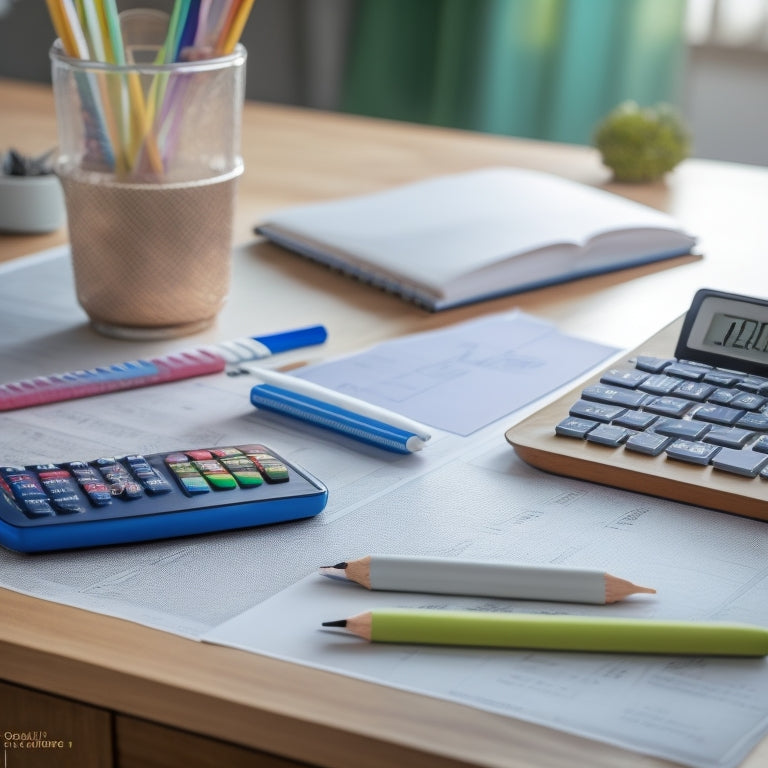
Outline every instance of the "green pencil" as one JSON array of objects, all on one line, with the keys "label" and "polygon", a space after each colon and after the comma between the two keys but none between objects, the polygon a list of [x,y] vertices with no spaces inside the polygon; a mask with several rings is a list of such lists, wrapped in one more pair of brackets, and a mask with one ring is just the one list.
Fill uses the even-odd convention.
[{"label": "green pencil", "polygon": [[322,623],[324,627],[343,627],[349,632],[371,642],[405,643],[573,651],[730,656],[768,656],[768,629],[742,624],[574,616],[439,610],[399,609],[384,609],[370,611],[351,618]]}]

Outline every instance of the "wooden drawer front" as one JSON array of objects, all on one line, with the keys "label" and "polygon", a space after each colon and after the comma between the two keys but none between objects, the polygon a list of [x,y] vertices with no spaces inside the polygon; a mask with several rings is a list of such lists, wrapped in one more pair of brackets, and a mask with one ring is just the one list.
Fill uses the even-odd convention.
[{"label": "wooden drawer front", "polygon": [[112,732],[112,716],[108,711],[5,683],[0,683],[0,733],[3,737],[4,757],[4,768],[113,768]]},{"label": "wooden drawer front", "polygon": [[132,718],[118,715],[116,719],[117,762],[119,768],[218,768],[306,768],[305,764],[296,762],[179,730]]}]

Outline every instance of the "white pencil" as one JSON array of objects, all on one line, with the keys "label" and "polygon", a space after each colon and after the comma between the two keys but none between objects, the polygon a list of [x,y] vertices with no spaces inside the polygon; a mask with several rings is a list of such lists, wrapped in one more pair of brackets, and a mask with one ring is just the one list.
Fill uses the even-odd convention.
[{"label": "white pencil", "polygon": [[636,593],[654,594],[656,590],[640,586],[598,570],[551,566],[525,565],[502,562],[488,562],[438,558],[377,555],[321,568],[321,573],[332,578],[346,579],[372,590],[412,592],[601,604],[612,603]]}]

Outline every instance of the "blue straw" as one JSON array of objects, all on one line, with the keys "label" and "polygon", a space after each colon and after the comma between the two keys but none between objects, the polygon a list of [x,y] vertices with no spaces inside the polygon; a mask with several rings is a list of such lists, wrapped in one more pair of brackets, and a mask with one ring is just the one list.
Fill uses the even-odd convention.
[{"label": "blue straw", "polygon": [[177,61],[181,59],[181,55],[185,48],[194,46],[197,33],[199,17],[201,5],[201,0],[191,0],[188,10],[187,15],[176,51],[175,57]]}]

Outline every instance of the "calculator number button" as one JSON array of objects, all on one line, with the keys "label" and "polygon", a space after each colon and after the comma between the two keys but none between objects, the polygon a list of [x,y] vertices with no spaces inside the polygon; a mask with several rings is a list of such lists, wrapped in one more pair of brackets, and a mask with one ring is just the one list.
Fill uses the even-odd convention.
[{"label": "calculator number button", "polygon": [[193,461],[192,464],[211,486],[217,490],[232,490],[238,487],[236,480],[217,460],[210,458],[211,459]]},{"label": "calculator number button", "polygon": [[561,436],[584,439],[588,432],[598,426],[599,422],[589,419],[574,417],[567,417],[554,427],[556,434]]},{"label": "calculator number button", "polygon": [[9,467],[3,467],[2,475],[14,498],[26,516],[32,518],[48,517],[55,514],[47,496],[35,476],[27,470]]},{"label": "calculator number button", "polygon": [[741,450],[729,448],[722,448],[712,460],[712,464],[716,469],[741,475],[748,477],[756,477],[765,466],[768,465],[768,455],[749,450]]},{"label": "calculator number button", "polygon": [[674,440],[675,438],[654,433],[645,433],[642,432],[631,435],[625,443],[625,449],[631,451],[651,456],[657,456],[663,452]]},{"label": "calculator number button", "polygon": [[660,435],[691,440],[698,440],[704,437],[711,428],[709,424],[702,422],[698,422],[680,419],[666,418],[662,418],[652,429]]},{"label": "calculator number button", "polygon": [[743,428],[758,431],[768,431],[768,415],[761,413],[746,412],[736,423],[735,425]]},{"label": "calculator number button", "polygon": [[616,386],[633,389],[637,387],[649,378],[650,374],[636,369],[610,369],[601,376],[600,382],[603,384]]},{"label": "calculator number button", "polygon": [[288,469],[284,463],[269,453],[264,446],[258,445],[246,446],[241,448],[246,455],[256,466],[268,483],[276,483],[287,482],[289,479],[289,473]]},{"label": "calculator number button", "polygon": [[601,424],[586,434],[586,441],[595,443],[612,447],[617,447],[625,442],[632,432],[622,427],[605,424]]},{"label": "calculator number button", "polygon": [[635,360],[635,367],[640,370],[649,372],[657,375],[675,361],[665,358],[661,358],[657,357],[640,355]]},{"label": "calculator number button", "polygon": [[668,375],[675,376],[694,381],[700,381],[708,372],[712,370],[711,366],[706,365],[693,362],[677,361],[669,365],[665,370]]},{"label": "calculator number button", "polygon": [[740,410],[724,405],[719,405],[703,404],[692,414],[692,418],[698,420],[726,426],[731,426],[737,423],[745,414],[745,410]]},{"label": "calculator number button", "polygon": [[682,383],[682,379],[661,374],[651,376],[638,386],[640,390],[655,395],[666,395],[670,394]]},{"label": "calculator number button", "polygon": [[197,495],[209,492],[211,488],[204,478],[185,454],[170,454],[165,457],[165,463],[183,490],[190,495]]},{"label": "calculator number button", "polygon": [[0,501],[4,502],[13,508],[20,511],[19,505],[13,494],[11,489],[2,473],[2,468],[0,468]]},{"label": "calculator number button", "polygon": [[719,447],[698,442],[679,439],[673,442],[665,451],[668,457],[690,463],[702,465],[708,465],[712,459],[720,450],[724,450]]},{"label": "calculator number button", "polygon": [[741,379],[740,375],[730,372],[716,369],[705,374],[703,380],[706,382],[714,384],[719,387],[728,388],[732,387],[738,383]]},{"label": "calculator number button", "polygon": [[612,387],[599,384],[587,387],[582,392],[582,399],[607,404],[624,406],[632,408],[636,408],[640,407],[654,398],[646,393],[620,387]]},{"label": "calculator number button", "polygon": [[698,381],[685,381],[673,390],[673,395],[696,401],[703,402],[708,399],[717,388],[713,385]]},{"label": "calculator number button", "polygon": [[60,468],[45,468],[38,471],[38,477],[41,484],[49,496],[50,501],[56,512],[67,514],[84,513],[86,509],[77,491],[77,484],[69,472]]},{"label": "calculator number button", "polygon": [[85,493],[91,503],[97,507],[109,505],[112,501],[112,495],[107,485],[93,467],[85,462],[76,461],[68,463],[68,468],[81,488]]},{"label": "calculator number button", "polygon": [[226,467],[241,487],[255,487],[264,483],[264,479],[253,461],[243,454],[238,452],[236,455],[230,454],[224,456],[219,459],[222,465]]},{"label": "calculator number button", "polygon": [[653,413],[673,417],[681,417],[693,406],[692,402],[681,398],[666,396],[662,396],[656,398],[645,406],[647,410]]},{"label": "calculator number button", "polygon": [[628,411],[612,421],[616,425],[626,427],[633,430],[645,430],[658,421],[660,417],[643,411]]},{"label": "calculator number button", "polygon": [[767,398],[760,395],[745,392],[734,397],[730,404],[732,407],[741,408],[748,411],[756,411],[764,406],[768,400]]},{"label": "calculator number button", "polygon": [[107,484],[110,492],[112,496],[129,500],[141,498],[144,494],[140,484],[131,476],[124,466],[114,458],[100,458],[94,462],[98,468],[104,480]]},{"label": "calculator number button", "polygon": [[627,410],[620,406],[600,404],[583,400],[579,400],[570,409],[570,416],[602,422],[609,422],[617,418]]},{"label": "calculator number button", "polygon": [[753,432],[735,427],[728,427],[716,426],[703,438],[706,442],[730,448],[738,449],[742,448],[755,436]]},{"label": "calculator number button", "polygon": [[150,465],[144,456],[138,455],[130,455],[125,457],[125,461],[131,472],[148,495],[160,495],[172,492],[172,487],[162,475]]},{"label": "calculator number button", "polygon": [[745,376],[735,385],[741,390],[757,394],[768,394],[768,379],[755,376]]},{"label": "calculator number button", "polygon": [[709,396],[708,401],[709,403],[719,405],[730,405],[734,399],[739,396],[740,392],[737,390],[729,388],[718,388]]}]

